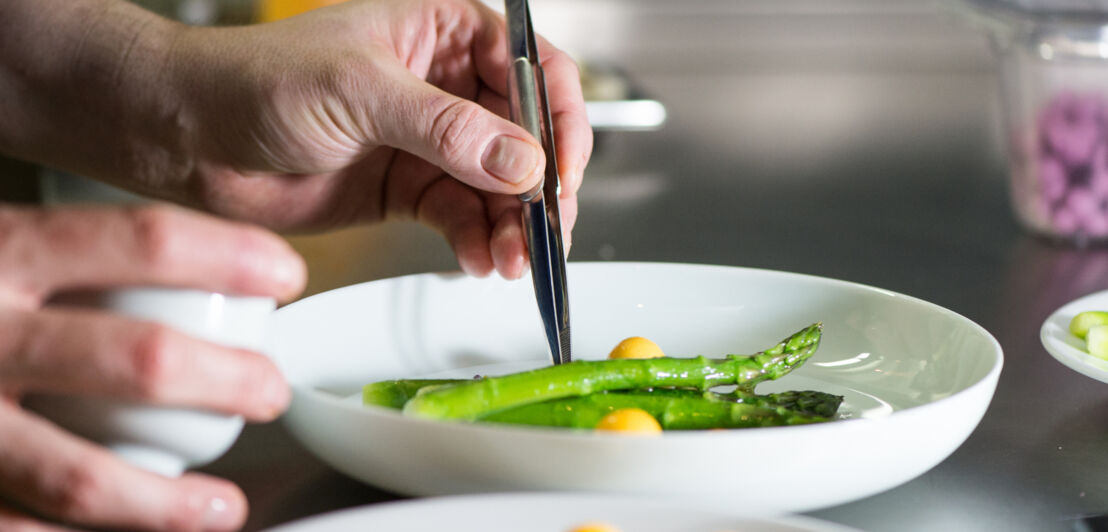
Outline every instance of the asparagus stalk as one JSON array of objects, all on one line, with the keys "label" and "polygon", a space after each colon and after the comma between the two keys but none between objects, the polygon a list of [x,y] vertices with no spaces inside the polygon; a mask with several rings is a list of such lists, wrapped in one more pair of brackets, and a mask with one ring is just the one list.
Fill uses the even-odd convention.
[{"label": "asparagus stalk", "polygon": [[[813,416],[831,417],[835,415],[843,397],[818,391],[788,391],[762,395],[752,394],[737,390],[730,393],[721,393],[707,392],[715,399],[757,406],[773,408],[782,407],[801,414]],[[465,379],[399,379],[374,382],[363,386],[363,404],[399,409],[421,389],[425,387],[469,382]],[[692,389],[669,388],[657,388],[634,392],[653,396],[698,397],[703,393]]]},{"label": "asparagus stalk", "polygon": [[725,402],[737,403],[764,408],[775,409],[782,408],[800,415],[829,418],[835,416],[844,397],[828,393],[810,390],[800,391],[789,391],[760,395],[738,390],[729,393],[701,392],[694,390],[661,388],[659,389],[638,390],[622,392],[607,392],[614,394],[625,394],[651,400],[648,398],[700,398]]},{"label": "asparagus stalk", "polygon": [[467,382],[463,379],[398,379],[370,383],[363,386],[362,394],[363,404],[382,406],[397,409],[401,409],[407,401],[414,397],[419,390],[426,387]]},{"label": "asparagus stalk", "polygon": [[[623,392],[601,392],[610,395],[619,394],[657,402],[659,398],[704,398],[772,409],[783,408],[800,415],[829,418],[835,416],[843,397],[818,391],[788,391],[763,395],[750,394],[739,390],[729,393],[701,392],[689,389],[658,388],[654,389]],[[465,383],[466,379],[401,379],[383,381],[367,384],[363,389],[363,404],[399,409],[422,388],[437,385]],[[534,412],[541,412],[545,409],[557,410],[559,401],[575,401],[575,397],[562,400],[555,400],[534,404],[544,408],[536,408]],[[506,410],[514,416],[522,416],[530,406]],[[639,407],[634,404],[624,404],[623,400],[618,400],[622,407]],[[544,424],[540,420],[532,424]]]},{"label": "asparagus stalk", "polygon": [[739,395],[734,399],[739,402],[763,406],[771,406],[775,408],[785,408],[791,411],[806,415],[830,418],[835,416],[844,397],[823,392],[806,390],[807,391],[789,391],[763,395],[749,395],[745,396]]},{"label": "asparagus stalk", "polygon": [[719,385],[738,385],[743,391],[751,391],[757,383],[783,376],[809,358],[818,347],[822,325],[818,323],[805,328],[763,352],[748,356],[730,355],[722,359],[693,358],[687,359],[669,358],[580,361],[504,376],[424,388],[403,406],[404,414],[426,418],[475,420],[501,410],[561,398],[586,395],[602,391],[659,387],[686,387],[704,391]]},{"label": "asparagus stalk", "polygon": [[[606,392],[527,405],[501,411],[482,418],[482,422],[549,426],[592,429],[607,414],[622,408],[640,408],[656,418],[664,430],[699,430],[721,428],[746,428],[802,424],[829,421],[831,416],[814,414],[810,411],[796,411],[783,404],[776,404],[767,396],[748,396],[684,390],[656,390],[654,391]],[[820,411],[836,410],[842,397],[816,392],[802,392],[806,394],[821,394],[818,400],[827,404]]]}]

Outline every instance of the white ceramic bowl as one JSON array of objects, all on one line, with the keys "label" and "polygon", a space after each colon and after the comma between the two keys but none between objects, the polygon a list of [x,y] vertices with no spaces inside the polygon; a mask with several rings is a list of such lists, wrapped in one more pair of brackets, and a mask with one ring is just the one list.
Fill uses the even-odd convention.
[{"label": "white ceramic bowl", "polygon": [[[107,447],[132,464],[171,477],[179,476],[185,468],[206,464],[224,454],[237,438],[243,426],[241,417],[191,409],[146,405],[104,398],[36,395],[27,399],[24,405],[70,431]],[[160,322],[201,339],[236,347],[258,350],[263,348],[269,320],[276,303],[270,298],[230,296],[209,292],[162,288],[131,288],[91,294],[67,300],[67,304],[96,308],[148,321]]]},{"label": "white ceramic bowl", "polygon": [[397,377],[490,374],[546,364],[545,344],[530,281],[477,280],[457,275],[426,274],[366,283],[313,296],[277,311],[271,349],[293,387],[294,400],[283,421],[305,446],[336,469],[369,483],[405,494],[433,495],[522,490],[588,491],[666,495],[708,501],[749,512],[796,512],[834,505],[880,492],[922,474],[952,453],[977,425],[992,397],[1002,364],[1001,347],[985,330],[960,315],[924,301],[880,289],[816,277],[754,269],[668,264],[574,263],[569,266],[574,357],[601,360],[621,338],[637,335],[654,339],[669,355],[682,356],[756,352],[816,321],[826,324],[821,349],[805,366],[778,382],[761,384],[757,390],[816,389],[844,395],[844,420],[815,425],[724,431],[670,433],[650,438],[554,429],[439,422],[409,418],[389,409],[362,406],[352,398],[366,382]]}]

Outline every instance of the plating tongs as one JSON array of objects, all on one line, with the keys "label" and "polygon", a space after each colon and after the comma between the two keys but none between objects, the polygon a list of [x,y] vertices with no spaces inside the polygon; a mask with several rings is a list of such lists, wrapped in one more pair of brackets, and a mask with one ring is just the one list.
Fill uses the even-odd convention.
[{"label": "plating tongs", "polygon": [[508,89],[511,119],[526,130],[542,144],[546,158],[545,178],[531,190],[518,196],[523,203],[523,227],[529,252],[531,272],[539,310],[543,323],[554,365],[571,362],[570,329],[565,260],[558,200],[560,185],[556,161],[553,132],[543,70],[540,63],[527,0],[505,0],[509,53]]}]

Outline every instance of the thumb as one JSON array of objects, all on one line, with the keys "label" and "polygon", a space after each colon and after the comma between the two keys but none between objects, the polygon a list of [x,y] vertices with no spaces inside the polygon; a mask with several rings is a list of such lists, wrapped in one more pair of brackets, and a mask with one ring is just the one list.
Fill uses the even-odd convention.
[{"label": "thumb", "polygon": [[545,159],[541,145],[524,129],[472,101],[457,97],[429,84],[402,68],[390,78],[391,83],[383,96],[370,102],[379,142],[411,153],[439,167],[457,179],[475,188],[495,193],[516,194],[526,192],[540,180],[545,164]]}]

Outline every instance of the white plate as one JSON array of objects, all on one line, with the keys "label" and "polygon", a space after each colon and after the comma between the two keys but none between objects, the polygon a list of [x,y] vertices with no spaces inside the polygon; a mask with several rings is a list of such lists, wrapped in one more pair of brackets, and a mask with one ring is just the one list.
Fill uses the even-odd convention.
[{"label": "white plate", "polygon": [[343,532],[359,530],[369,531],[530,532],[570,532],[576,527],[592,523],[602,523],[626,532],[857,532],[850,528],[810,518],[763,518],[743,517],[719,510],[675,501],[610,495],[540,494],[495,494],[487,495],[445,497],[379,504],[335,512],[294,522],[274,529],[269,532]]},{"label": "white plate", "polygon": [[985,330],[963,317],[935,305],[889,291],[823,278],[763,270],[671,264],[571,263],[569,269],[574,357],[601,360],[620,339],[634,335],[650,337],[672,356],[753,353],[816,321],[826,324],[821,349],[805,366],[780,381],[761,385],[757,390],[816,389],[844,395],[845,420],[815,425],[708,432],[675,432],[649,438],[554,429],[439,422],[408,418],[385,408],[365,407],[346,399],[368,381],[449,373],[463,376],[545,363],[547,354],[530,281],[475,280],[458,275],[424,274],[361,284],[313,296],[276,312],[273,352],[293,386],[294,401],[283,420],[299,441],[328,464],[357,479],[404,494],[431,495],[516,491],[583,491],[663,495],[709,501],[746,512],[793,513],[843,503],[883,491],[924,473],[952,453],[977,425],[991,399],[1002,364],[1001,346]]},{"label": "white plate", "polygon": [[1108,383],[1108,361],[1094,357],[1085,351],[1084,341],[1069,332],[1069,323],[1076,314],[1089,310],[1108,310],[1108,291],[1103,291],[1079,298],[1059,308],[1046,319],[1040,330],[1040,338],[1046,350],[1057,360],[1071,369],[1097,380]]}]

